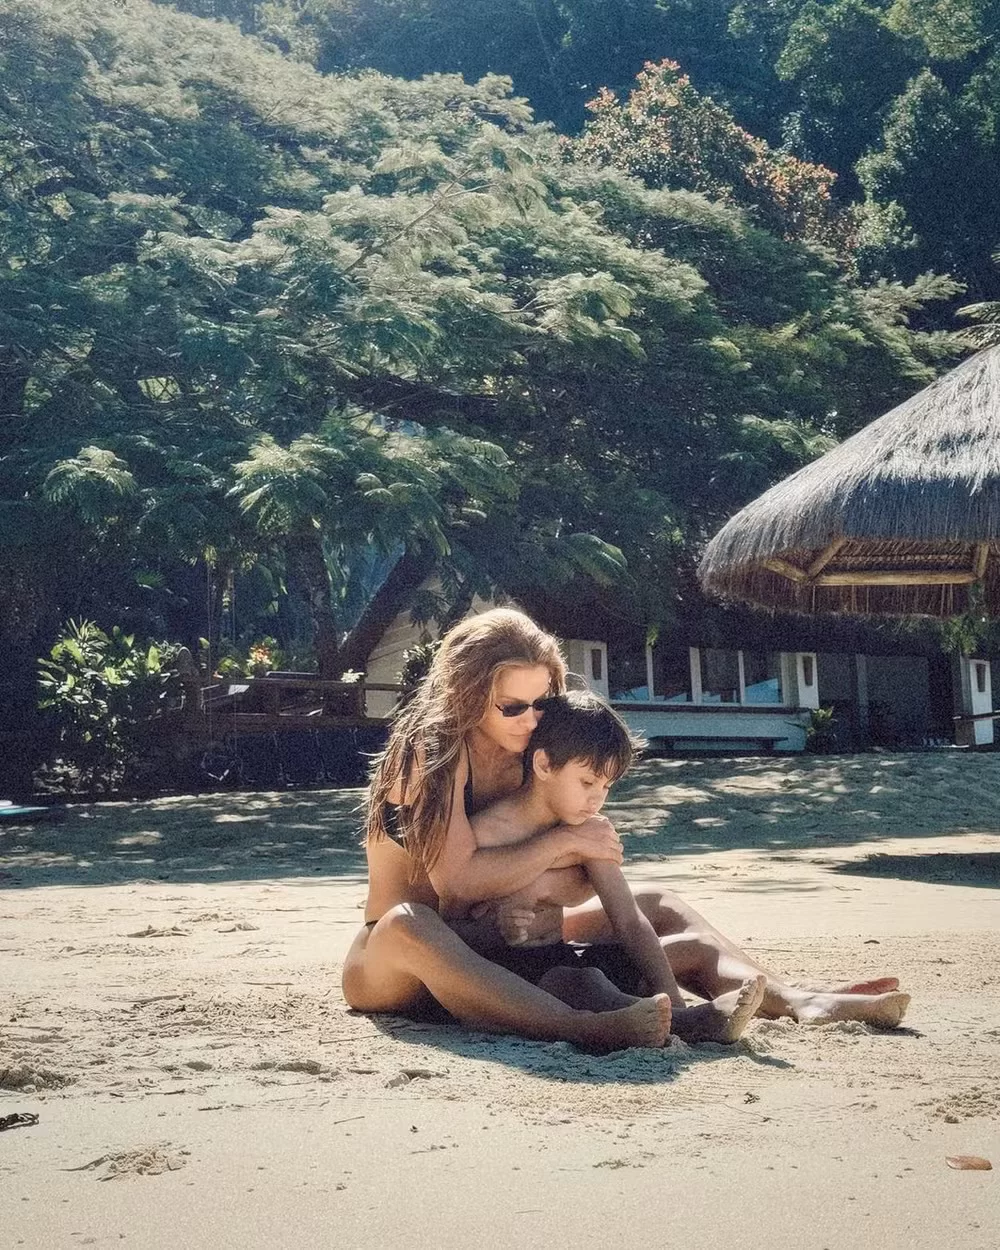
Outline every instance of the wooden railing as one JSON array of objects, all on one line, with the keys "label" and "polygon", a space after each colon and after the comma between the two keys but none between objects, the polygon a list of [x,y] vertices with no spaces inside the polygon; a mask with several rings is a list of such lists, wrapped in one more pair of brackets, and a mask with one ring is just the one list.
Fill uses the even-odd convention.
[{"label": "wooden railing", "polygon": [[398,684],[323,679],[309,674],[270,675],[215,682],[205,686],[199,676],[191,674],[182,678],[184,689],[184,703],[181,720],[187,730],[204,732],[210,726],[215,730],[228,728],[238,732],[265,732],[320,729],[338,727],[364,727],[385,724],[385,717],[368,716],[365,698],[369,692],[399,693],[401,688]]}]

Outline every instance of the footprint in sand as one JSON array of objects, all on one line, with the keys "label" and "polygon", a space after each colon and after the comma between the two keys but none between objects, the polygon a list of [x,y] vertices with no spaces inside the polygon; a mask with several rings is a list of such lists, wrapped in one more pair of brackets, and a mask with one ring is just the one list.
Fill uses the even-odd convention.
[{"label": "footprint in sand", "polygon": [[337,1075],[337,1071],[324,1062],[313,1059],[300,1059],[281,1061],[261,1061],[252,1065],[252,1070],[258,1072],[282,1073],[280,1072],[297,1073],[321,1077],[326,1080],[331,1079]]},{"label": "footprint in sand", "polygon": [[39,1068],[29,1063],[22,1062],[0,1069],[0,1090],[9,1090],[29,1093],[47,1089],[58,1089],[73,1082],[74,1077],[45,1068]]},{"label": "footprint in sand", "polygon": [[104,1169],[97,1179],[105,1181],[138,1175],[155,1176],[178,1170],[186,1165],[190,1151],[172,1147],[171,1143],[167,1142],[104,1155],[75,1167],[60,1169],[66,1171],[94,1171]]},{"label": "footprint in sand", "polygon": [[131,938],[148,937],[188,936],[189,932],[176,926],[172,926],[164,928],[159,928],[149,925],[145,929],[124,935]]},{"label": "footprint in sand", "polygon": [[949,1096],[935,1106],[931,1114],[935,1117],[943,1119],[947,1123],[958,1123],[963,1120],[978,1117],[995,1117],[1000,1109],[1000,1092],[991,1086],[981,1085]]}]

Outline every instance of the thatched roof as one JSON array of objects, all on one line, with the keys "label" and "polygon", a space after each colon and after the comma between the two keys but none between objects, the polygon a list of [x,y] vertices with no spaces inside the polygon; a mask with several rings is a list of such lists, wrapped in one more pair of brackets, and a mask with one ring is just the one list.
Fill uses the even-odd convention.
[{"label": "thatched roof", "polygon": [[794,611],[829,611],[947,616],[962,613],[978,600],[990,615],[1000,615],[1000,346],[980,352],[816,461],[784,480],[735,515],[707,546],[698,575],[707,590],[721,596]]}]

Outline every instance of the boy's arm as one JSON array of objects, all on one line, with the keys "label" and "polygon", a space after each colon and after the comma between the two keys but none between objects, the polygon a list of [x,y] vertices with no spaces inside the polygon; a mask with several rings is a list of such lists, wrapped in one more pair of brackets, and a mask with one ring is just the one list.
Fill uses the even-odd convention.
[{"label": "boy's arm", "polygon": [[666,956],[651,923],[639,907],[620,868],[615,864],[602,861],[591,861],[585,865],[589,877],[601,901],[616,937],[638,966],[647,985],[649,994],[664,993],[669,995],[672,1005],[679,1008],[685,1005]]},{"label": "boy's arm", "polygon": [[595,817],[579,826],[563,826],[536,834],[516,844],[480,847],[464,809],[464,778],[460,770],[456,778],[452,814],[444,844],[438,859],[427,874],[444,908],[469,906],[483,900],[508,895],[529,885],[548,869],[586,860],[621,862],[621,845],[614,827],[601,817]]}]

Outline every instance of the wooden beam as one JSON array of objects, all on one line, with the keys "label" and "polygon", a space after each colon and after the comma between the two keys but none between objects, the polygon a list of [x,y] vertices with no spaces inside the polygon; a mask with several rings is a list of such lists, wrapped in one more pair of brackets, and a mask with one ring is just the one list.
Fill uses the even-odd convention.
[{"label": "wooden beam", "polygon": [[941,585],[968,585],[976,580],[975,574],[968,570],[909,570],[859,570],[852,572],[837,572],[821,575],[815,579],[815,584],[820,586]]},{"label": "wooden beam", "polygon": [[979,581],[983,579],[986,569],[989,553],[989,543],[980,543],[975,546],[974,562],[973,569],[975,580]]},{"label": "wooden beam", "polygon": [[807,579],[806,573],[798,567],[783,559],[776,557],[762,562],[764,567],[785,577],[797,583],[804,583]]},{"label": "wooden beam", "polygon": [[827,545],[815,558],[806,571],[807,579],[814,579],[827,565],[848,541],[846,537],[839,537]]}]

